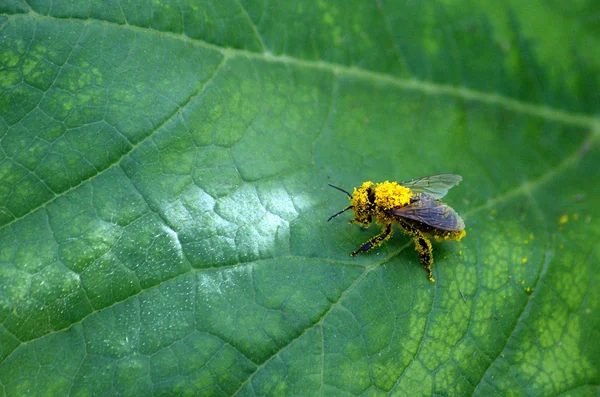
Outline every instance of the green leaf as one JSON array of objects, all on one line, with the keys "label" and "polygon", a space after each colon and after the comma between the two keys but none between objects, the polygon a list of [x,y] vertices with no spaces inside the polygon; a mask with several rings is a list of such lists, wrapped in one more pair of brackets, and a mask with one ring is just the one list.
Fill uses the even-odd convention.
[{"label": "green leaf", "polygon": [[[120,395],[299,395],[597,395],[600,391],[600,148],[600,33],[598,1],[530,2],[276,1],[163,2],[10,0],[0,4],[0,389],[3,396]],[[428,281],[410,239],[398,232],[379,249],[353,258],[347,255],[379,230],[347,225],[348,212],[326,223],[327,217],[348,205],[347,198],[326,183],[349,189],[366,181],[403,180],[443,172],[459,173],[465,179],[443,199],[465,218],[468,235],[460,242],[434,243],[434,284]]]}]

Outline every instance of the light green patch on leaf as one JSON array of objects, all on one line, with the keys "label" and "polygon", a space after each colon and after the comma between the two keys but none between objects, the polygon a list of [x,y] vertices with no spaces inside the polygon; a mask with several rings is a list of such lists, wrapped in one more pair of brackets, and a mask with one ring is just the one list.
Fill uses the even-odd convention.
[{"label": "light green patch on leaf", "polygon": [[[598,187],[600,65],[596,2],[582,1],[568,7],[541,2],[519,3],[284,1],[158,2],[11,0],[0,5],[0,388],[2,395],[181,395],[188,396],[319,395],[597,395],[600,382],[600,191]],[[351,192],[364,181],[399,181],[444,172],[459,173],[464,180],[443,199],[465,219],[467,236],[459,242],[434,243],[434,283],[428,281],[411,239],[396,229],[392,238],[376,250],[351,258],[349,254],[380,230],[349,225],[350,210],[327,222],[328,217],[348,205],[347,195],[328,187],[328,182]]]}]

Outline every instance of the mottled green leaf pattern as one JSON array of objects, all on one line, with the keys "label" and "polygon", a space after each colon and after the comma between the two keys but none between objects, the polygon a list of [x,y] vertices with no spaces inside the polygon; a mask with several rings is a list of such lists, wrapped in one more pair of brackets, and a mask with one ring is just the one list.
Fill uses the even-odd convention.
[{"label": "mottled green leaf pattern", "polygon": [[[0,395],[260,396],[453,395],[599,395],[600,387],[600,43],[599,4],[591,0],[574,3],[498,1],[469,2],[335,1],[116,1],[10,0],[0,3]],[[444,199],[464,217],[468,235],[459,243],[434,243],[434,283],[429,283],[409,239],[398,232],[380,249],[352,258],[347,255],[378,231],[347,224],[348,213],[326,223],[327,217],[348,205],[347,196],[326,186],[328,182],[349,189],[365,181],[403,180],[441,172],[459,173],[465,180]]]}]

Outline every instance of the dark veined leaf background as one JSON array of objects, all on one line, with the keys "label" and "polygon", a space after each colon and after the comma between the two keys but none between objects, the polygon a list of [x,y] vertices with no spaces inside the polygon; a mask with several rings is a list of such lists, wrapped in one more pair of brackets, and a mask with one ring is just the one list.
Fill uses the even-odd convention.
[{"label": "dark veined leaf background", "polygon": [[[11,0],[0,3],[0,394],[7,396],[334,395],[598,395],[600,388],[600,152],[600,7],[597,1],[353,1],[109,1]],[[350,213],[326,223],[327,217],[347,205],[347,196],[326,186],[330,182],[350,190],[364,181],[403,180],[443,172],[459,173],[465,180],[444,199],[466,219],[468,235],[460,242],[434,244],[436,283],[429,282],[408,237],[398,233],[379,250],[351,259],[347,254],[378,231],[346,224]]]}]

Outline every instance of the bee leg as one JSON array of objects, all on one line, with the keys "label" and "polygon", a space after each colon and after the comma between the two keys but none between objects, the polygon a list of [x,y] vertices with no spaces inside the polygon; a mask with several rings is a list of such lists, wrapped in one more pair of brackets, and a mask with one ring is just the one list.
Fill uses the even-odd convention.
[{"label": "bee leg", "polygon": [[429,239],[425,237],[423,233],[415,227],[406,222],[400,220],[399,224],[402,228],[407,234],[412,235],[415,243],[415,248],[419,255],[420,261],[422,265],[428,273],[428,279],[433,282],[435,281],[432,275],[431,266],[433,262],[433,251],[431,243]]},{"label": "bee leg", "polygon": [[416,251],[419,253],[420,262],[428,273],[428,277],[430,281],[434,282],[435,281],[432,275],[431,268],[433,261],[433,253],[432,246],[430,240],[425,237],[422,233],[418,232],[414,237]]},{"label": "bee leg", "polygon": [[381,233],[373,237],[361,246],[356,250],[349,255],[354,256],[362,252],[366,252],[373,248],[378,246],[382,244],[385,240],[391,237],[392,229],[391,224],[387,224],[383,229]]}]

